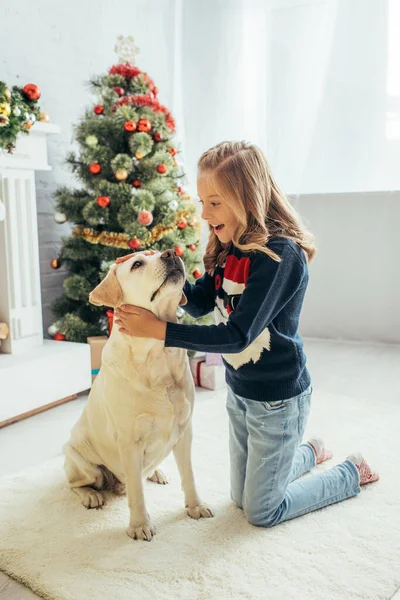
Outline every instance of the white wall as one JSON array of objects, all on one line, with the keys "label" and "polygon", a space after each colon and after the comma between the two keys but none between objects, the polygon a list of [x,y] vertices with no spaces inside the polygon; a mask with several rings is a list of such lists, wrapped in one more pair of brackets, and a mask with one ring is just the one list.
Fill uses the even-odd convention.
[{"label": "white wall", "polygon": [[400,219],[400,192],[377,192],[371,193],[308,195],[298,197],[293,201],[316,238],[318,253],[310,266],[310,282],[304,305],[301,323],[301,331],[304,336],[391,343],[400,343],[400,237],[397,229]]}]

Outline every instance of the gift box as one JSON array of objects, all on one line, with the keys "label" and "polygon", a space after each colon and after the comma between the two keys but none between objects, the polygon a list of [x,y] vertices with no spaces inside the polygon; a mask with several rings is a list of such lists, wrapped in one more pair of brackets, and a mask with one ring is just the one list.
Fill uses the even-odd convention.
[{"label": "gift box", "polygon": [[205,362],[207,366],[224,366],[221,354],[211,353],[206,353],[205,358]]},{"label": "gift box", "polygon": [[90,346],[91,352],[91,365],[92,383],[99,372],[101,365],[101,358],[103,349],[105,345],[108,340],[108,336],[93,336],[87,338],[87,342]]},{"label": "gift box", "polygon": [[196,386],[208,389],[215,390],[221,389],[226,386],[225,379],[225,369],[223,366],[215,365],[206,365],[205,356],[192,358],[189,361],[193,378]]}]

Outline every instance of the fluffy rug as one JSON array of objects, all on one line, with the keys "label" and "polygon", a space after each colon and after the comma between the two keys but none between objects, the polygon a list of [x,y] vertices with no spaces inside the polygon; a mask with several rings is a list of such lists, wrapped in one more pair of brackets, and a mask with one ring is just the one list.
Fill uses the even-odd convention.
[{"label": "fluffy rug", "polygon": [[168,487],[147,482],[145,488],[148,509],[157,528],[157,534],[151,543],[133,541],[124,533],[129,519],[126,498],[109,497],[103,511],[87,511],[80,505],[78,497],[69,491],[64,480],[61,457],[40,467],[3,479],[0,486],[0,568],[44,597],[53,600],[153,599],[194,600],[226,599],[311,600],[388,600],[400,585],[400,483],[398,461],[398,425],[400,421],[400,404],[395,397],[386,397],[377,416],[373,401],[336,394],[315,394],[309,431],[323,434],[335,452],[334,464],[344,458],[351,450],[362,448],[369,459],[381,472],[381,482],[363,489],[359,496],[268,530],[256,528],[247,523],[241,511],[232,505],[229,498],[227,427],[224,392],[217,392],[214,397],[200,397],[195,412],[194,464],[200,494],[216,511],[215,519],[194,521],[185,515],[179,480],[173,459],[166,462],[163,469],[172,477]]}]

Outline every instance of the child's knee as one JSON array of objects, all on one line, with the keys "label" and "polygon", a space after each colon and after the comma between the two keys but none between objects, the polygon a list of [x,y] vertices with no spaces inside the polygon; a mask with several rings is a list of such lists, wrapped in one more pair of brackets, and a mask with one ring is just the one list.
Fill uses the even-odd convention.
[{"label": "child's knee", "polygon": [[244,508],[244,512],[248,522],[255,526],[260,527],[270,528],[276,525],[280,522],[278,510],[270,511],[263,511],[258,507],[247,505]]}]

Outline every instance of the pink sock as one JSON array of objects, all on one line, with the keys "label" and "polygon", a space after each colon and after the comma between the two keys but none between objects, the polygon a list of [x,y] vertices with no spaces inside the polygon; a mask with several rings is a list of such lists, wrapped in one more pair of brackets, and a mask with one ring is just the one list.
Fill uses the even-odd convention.
[{"label": "pink sock", "polygon": [[348,460],[354,463],[359,473],[360,479],[360,485],[363,485],[374,482],[379,480],[379,474],[373,471],[364,458],[360,453],[356,453],[347,457],[347,461]]},{"label": "pink sock", "polygon": [[319,464],[323,462],[332,458],[334,453],[329,449],[325,448],[323,440],[320,438],[312,438],[306,442],[311,447],[314,452],[316,459],[316,464]]}]

